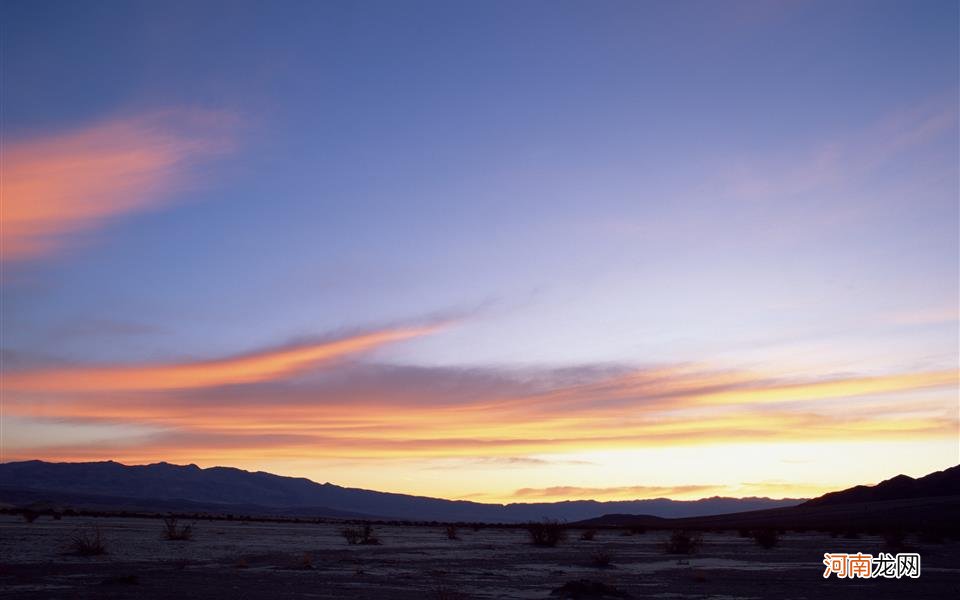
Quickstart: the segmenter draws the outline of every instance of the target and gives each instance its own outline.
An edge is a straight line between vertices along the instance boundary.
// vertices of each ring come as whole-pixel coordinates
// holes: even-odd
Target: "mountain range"
[[[639,513],[666,518],[694,517],[791,506],[801,503],[803,499],[736,498],[715,497],[692,501],[680,501],[663,498],[625,501],[576,500],[559,502],[495,504],[433,498],[343,487],[329,483],[319,484],[308,479],[223,467],[201,468],[195,465],[156,464],[128,466],[117,462],[55,463],[35,460],[0,464],[0,502],[16,506],[39,502],[89,509],[170,512],[199,512],[215,514],[487,522],[518,522],[546,518],[573,521],[595,518],[609,513]]]
[[[824,495],[793,506],[731,513],[666,519],[646,514],[610,514],[582,521],[578,525],[594,527],[640,527],[706,529],[749,529],[756,528],[853,530],[857,529],[884,530],[920,530],[954,534],[960,534],[960,464],[916,479],[905,475],[899,475],[873,486],[858,486]]]

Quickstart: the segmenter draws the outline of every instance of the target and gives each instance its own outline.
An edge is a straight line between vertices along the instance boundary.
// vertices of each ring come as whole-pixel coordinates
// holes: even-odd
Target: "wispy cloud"
[[[380,330],[341,338],[294,344],[222,359],[164,364],[96,366],[30,370],[6,374],[4,381],[5,389],[13,391],[72,392],[91,392],[102,393],[139,390],[150,391],[180,389],[191,389],[256,383],[291,376],[322,363],[367,351],[386,344],[424,335],[436,330],[436,325],[414,328]]]
[[[71,131],[4,142],[3,181],[3,208],[0,217],[3,232],[1,248],[4,263],[52,256],[67,248],[78,234],[97,230],[112,218],[150,208],[162,202],[167,191],[180,180],[190,161],[228,149],[226,130],[233,118],[228,115],[198,111],[169,111],[143,116],[111,119]]]
[[[517,468],[538,467],[557,465],[574,466],[587,466],[596,464],[589,461],[564,459],[548,459],[525,456],[490,456],[488,457],[469,457],[444,461],[440,464],[433,465],[427,468],[436,470],[459,469],[474,467]]]
[[[598,487],[568,486],[556,486],[537,488],[522,488],[514,491],[511,497],[521,501],[541,500],[550,501],[561,499],[634,500],[666,498],[692,500],[713,496],[736,497],[751,497],[800,498],[816,496],[831,488],[823,483],[813,483],[777,480],[773,481],[746,482],[727,484],[706,484],[649,486],[645,485]]]
[[[122,447],[92,443],[30,450],[34,457],[85,459],[112,457],[132,461],[210,458],[211,462],[231,463],[255,454],[272,458],[383,459],[426,458],[490,466],[527,466],[556,454],[651,447],[802,441],[898,440],[942,438],[957,434],[957,417],[950,403],[958,387],[956,370],[869,375],[835,374],[805,379],[687,365],[646,369],[594,368],[547,370],[515,370],[383,365],[353,359],[375,348],[432,332],[436,325],[382,330],[311,343],[290,345],[223,359],[151,365],[46,368],[8,372],[3,378],[7,414],[22,418],[82,423],[116,423],[151,428],[152,433]]]
[[[781,200],[785,197],[829,187],[842,186],[870,171],[880,168],[906,151],[924,146],[939,137],[953,134],[958,126],[955,98],[938,96],[918,105],[903,109],[858,130],[823,141],[805,152],[794,152],[787,156],[744,157],[738,163],[728,164],[725,169],[727,182],[724,190],[735,198],[747,200]]]

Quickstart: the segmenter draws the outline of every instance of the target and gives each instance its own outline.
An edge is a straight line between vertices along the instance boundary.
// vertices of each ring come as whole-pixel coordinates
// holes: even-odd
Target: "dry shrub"
[[[350,545],[379,545],[381,542],[376,536],[372,526],[368,523],[364,523],[360,528],[345,528],[341,530],[341,534]]]
[[[671,535],[664,543],[664,549],[667,554],[679,554],[688,555],[697,553],[702,545],[702,535],[681,530],[675,530]]]
[[[588,529],[581,532],[580,536],[580,540],[587,541],[593,541],[597,533],[597,529]]]
[[[558,520],[545,519],[541,521],[532,521],[527,523],[525,527],[533,545],[543,547],[553,547],[566,538],[566,527]]]
[[[458,532],[458,528],[454,525],[447,525],[445,528],[445,534],[448,540],[459,540]]]
[[[99,526],[93,526],[87,528],[77,529],[71,535],[68,546],[70,553],[80,556],[93,556],[102,555],[107,553],[106,544]]]
[[[186,524],[180,525],[177,518],[173,517],[166,517],[163,522],[163,538],[172,541],[186,541],[192,539],[193,535],[193,528],[192,524]]]

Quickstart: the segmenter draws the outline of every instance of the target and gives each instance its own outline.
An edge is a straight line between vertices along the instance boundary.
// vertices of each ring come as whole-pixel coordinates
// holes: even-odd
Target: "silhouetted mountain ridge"
[[[827,493],[820,497],[806,501],[803,506],[819,506],[858,502],[865,502],[960,495],[960,464],[916,479],[902,474],[883,481],[873,486],[860,485],[844,490]]]
[[[576,525],[594,527],[637,527],[711,529],[793,528],[800,529],[811,528],[852,531],[861,528],[877,531],[906,530],[919,530],[960,535],[960,464],[916,479],[905,475],[899,475],[873,486],[856,486],[848,489],[830,493],[794,506],[720,514],[665,519],[647,514],[607,514],[597,518],[581,521]]]
[[[316,511],[325,510],[332,514],[344,513],[414,520],[513,522],[545,518],[581,520],[612,512],[640,512],[666,517],[700,516],[795,505],[803,500],[774,500],[766,498],[728,498],[716,497],[693,501],[658,499],[601,502],[593,500],[578,500],[549,503],[490,504],[460,500],[450,500],[343,487],[328,483],[319,484],[303,477],[287,477],[260,471],[252,472],[230,467],[201,468],[195,465],[175,465],[164,462],[147,465],[128,466],[113,461],[81,463],[53,463],[35,460],[0,464],[0,499],[29,496],[43,501],[43,494],[57,494],[62,502],[71,496],[97,496],[99,506],[113,498],[138,501],[138,506],[147,506],[152,500],[170,510],[172,501],[222,506],[223,512],[233,512],[232,505],[256,506],[266,514],[295,514],[300,510],[308,515],[322,516]]]

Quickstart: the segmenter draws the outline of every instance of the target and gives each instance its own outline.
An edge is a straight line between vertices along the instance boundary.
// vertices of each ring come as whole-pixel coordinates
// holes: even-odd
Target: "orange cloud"
[[[163,113],[145,117],[114,119],[73,131],[5,143],[2,170],[2,195],[0,255],[5,262],[47,257],[63,249],[76,234],[96,229],[113,217],[142,210],[157,204],[187,161],[226,148],[222,136],[215,132],[224,125],[225,117],[210,113]],[[183,132],[186,125],[191,133]]]
[[[208,456],[211,463],[241,460],[254,449],[260,457],[361,459],[372,458],[508,457],[526,454],[754,442],[934,439],[956,435],[957,419],[950,409],[957,373],[932,372],[870,377],[836,377],[803,383],[747,373],[696,371],[678,368],[607,375],[594,373],[594,382],[576,385],[556,381],[548,390],[531,389],[523,378],[451,368],[388,367],[354,362],[319,371],[294,385],[280,380],[316,364],[305,357],[333,357],[422,333],[418,330],[400,330],[361,336],[329,345],[299,347],[218,361],[130,369],[52,370],[42,373],[11,373],[7,385],[6,413],[17,417],[149,425],[164,432],[123,446],[48,447],[49,457],[118,458],[135,462]],[[919,390],[936,392],[923,400],[912,397]],[[211,387],[256,382],[256,386]]]
[[[836,375],[799,379],[763,373],[680,366],[635,370],[609,368],[532,372],[446,367],[421,367],[338,360],[438,330],[439,324],[379,330],[340,338],[289,345],[221,359],[159,364],[75,366],[8,371],[2,378],[6,416],[43,422],[129,425],[152,433],[74,445],[30,445],[31,456],[48,458],[119,459],[135,462],[204,459],[208,464],[244,462],[254,451],[259,458],[281,460],[336,459],[340,460],[503,457],[658,447],[820,441],[944,439],[957,434],[955,398],[959,378],[956,370],[873,375]]]
[[[216,360],[156,365],[65,368],[36,370],[6,374],[4,378],[4,388],[9,391],[76,392],[111,392],[141,390],[166,390],[256,383],[292,375],[314,366],[319,363],[370,350],[385,344],[427,334],[437,329],[428,327],[383,330],[334,340],[298,345]]]

